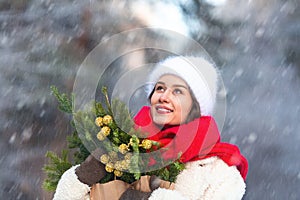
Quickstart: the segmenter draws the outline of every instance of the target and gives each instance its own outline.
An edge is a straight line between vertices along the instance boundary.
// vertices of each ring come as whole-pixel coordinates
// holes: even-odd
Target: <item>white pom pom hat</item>
[[[170,57],[157,64],[154,69],[149,76],[149,80],[150,84],[147,92],[149,97],[156,83],[161,76],[168,74],[175,75],[183,79],[187,83],[194,95],[198,102],[202,116],[211,116],[213,113],[214,107],[216,100],[216,96],[218,84],[218,72],[214,64],[201,57],[187,57],[178,56],[174,57]]]

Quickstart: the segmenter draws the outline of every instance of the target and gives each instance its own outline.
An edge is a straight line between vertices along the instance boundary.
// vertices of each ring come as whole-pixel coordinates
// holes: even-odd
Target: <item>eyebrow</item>
[[[186,86],[178,84],[174,84],[174,85],[171,86],[174,87],[180,87],[184,88],[188,90],[188,88]],[[159,84],[166,85],[164,82],[160,81],[159,81],[155,84]]]

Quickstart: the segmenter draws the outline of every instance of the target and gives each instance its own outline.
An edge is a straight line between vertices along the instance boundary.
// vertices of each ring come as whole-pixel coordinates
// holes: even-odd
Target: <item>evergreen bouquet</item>
[[[144,175],[155,175],[166,181],[174,182],[179,172],[183,170],[184,164],[179,161],[180,155],[178,155],[178,159],[171,163],[158,156],[147,156],[147,152],[152,152],[160,148],[159,143],[151,140],[147,139],[147,133],[135,129],[133,121],[128,108],[124,103],[116,99],[111,102],[110,101],[106,87],[101,88],[104,96],[105,103],[94,101],[88,110],[82,111],[74,111],[74,95],[69,96],[64,93],[60,93],[55,86],[51,86],[52,93],[59,102],[58,108],[65,113],[72,114],[71,124],[74,128],[73,133],[67,137],[68,149],[63,149],[60,155],[50,151],[46,153],[46,157],[49,159],[49,163],[45,165],[43,169],[47,176],[43,184],[43,188],[49,191],[54,191],[63,173],[72,166],[81,163],[89,156],[91,151],[100,148],[106,152],[98,158],[105,165],[106,175],[99,183],[105,183],[115,180],[121,180],[129,184],[139,179]],[[162,167],[151,171],[144,172],[152,158]],[[140,154],[143,154],[144,159],[141,159]],[[69,157],[72,151],[72,158]]]

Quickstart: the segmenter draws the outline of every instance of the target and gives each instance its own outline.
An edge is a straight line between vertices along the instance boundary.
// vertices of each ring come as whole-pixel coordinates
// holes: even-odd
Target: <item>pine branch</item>
[[[94,104],[94,113],[97,117],[98,116],[102,117],[106,115],[106,112],[101,103],[95,101]]]
[[[123,131],[127,133],[130,131],[134,124],[133,120],[132,119],[129,111],[126,105],[122,102],[120,100],[114,99],[112,102],[112,110],[115,122],[116,122],[118,127]]]
[[[108,110],[107,114],[111,115],[112,117],[113,114],[111,106],[108,95],[107,88],[106,87],[102,87],[102,92],[105,98],[105,102]]]
[[[61,154],[61,157],[56,154],[56,153],[49,151],[46,153],[46,157],[48,158],[50,163],[47,165],[45,165],[43,169],[44,171],[47,175],[47,179],[44,180],[43,184],[43,188],[46,190],[51,191],[55,191],[55,190],[60,179],[63,173],[70,168],[71,168],[72,164],[69,162],[68,157],[68,151],[64,150],[63,150]]]
[[[55,96],[59,103],[59,107],[58,105],[59,110],[60,110],[67,113],[72,113],[74,109],[73,108],[74,97],[73,94],[71,98],[69,98],[65,93],[61,93],[59,92],[57,87],[53,86],[50,87],[53,95]]]
[[[109,161],[113,166],[117,162],[125,161],[125,155],[121,151],[128,151],[134,154],[130,157],[128,166],[125,164],[122,165],[130,172],[124,172],[120,175],[113,174],[118,170],[116,169],[108,170],[105,177],[100,181],[103,183],[116,179],[116,178],[124,181],[130,183],[138,179],[143,175],[140,171],[143,168],[148,167],[150,159],[156,160],[157,164],[165,167],[155,171],[144,173],[156,175],[167,181],[175,182],[177,175],[184,169],[184,164],[177,161],[167,166],[167,161],[161,157],[157,157],[141,160],[140,153],[145,153],[152,148],[163,150],[157,142],[152,141],[144,143],[143,138],[147,138],[147,134],[134,129],[134,124],[129,110],[125,104],[119,100],[113,100],[111,104],[108,95],[107,88],[103,86],[102,92],[105,97],[106,110],[100,102],[93,102],[91,110],[87,111],[78,111],[75,113],[73,108],[74,96],[70,98],[65,94],[60,93],[56,87],[51,86],[52,93],[57,99],[59,103],[58,108],[64,112],[73,114],[73,119],[71,123],[76,130],[71,135],[67,137],[68,145],[68,149],[74,149],[73,153],[73,157],[75,164],[81,163],[91,154],[86,148],[84,144],[94,145],[94,148],[102,148],[109,154],[114,152],[117,158]],[[44,166],[44,170],[47,174],[47,178],[44,182],[43,187],[47,190],[54,191],[59,180],[63,173],[72,166],[67,156],[67,151],[63,150],[61,157],[52,152],[48,152],[46,155],[49,159],[50,164]],[[123,150],[118,149],[123,146]],[[103,163],[109,166],[108,163]]]
[[[81,140],[78,136],[78,134],[75,130],[72,135],[68,136],[67,137],[68,144],[68,148],[72,149],[77,148],[81,145],[82,145],[82,141]]]

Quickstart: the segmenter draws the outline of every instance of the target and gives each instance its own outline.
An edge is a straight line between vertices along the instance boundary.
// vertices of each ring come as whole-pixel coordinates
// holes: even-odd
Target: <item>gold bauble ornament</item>
[[[124,174],[122,172],[118,170],[114,170],[114,175],[118,177],[120,177]]]
[[[128,152],[129,150],[127,145],[125,144],[121,144],[119,147],[119,152],[122,154],[124,154]]]
[[[122,169],[125,170],[129,168],[130,161],[126,160],[122,160],[121,163]]]
[[[111,130],[108,126],[105,126],[101,128],[101,133],[102,131],[103,135],[108,136],[109,135]]]
[[[108,124],[112,123],[113,119],[112,116],[108,115],[105,115],[103,118],[103,123],[106,125],[110,125]]]
[[[103,118],[101,117],[97,117],[95,120],[95,124],[99,127],[103,126]]]
[[[97,138],[98,140],[103,141],[106,137],[107,136],[103,135],[104,134],[100,131],[99,133],[98,131]]]
[[[107,163],[105,167],[105,170],[110,173],[114,171],[114,165],[111,163]]]
[[[152,141],[147,139],[144,139],[142,142],[141,146],[145,149],[147,149],[147,150],[151,148],[152,146]]]
[[[123,169],[121,161],[117,161],[114,166],[116,170],[122,170]]]
[[[104,164],[107,164],[110,160],[110,159],[109,155],[105,154],[103,154],[100,158],[100,162]]]

